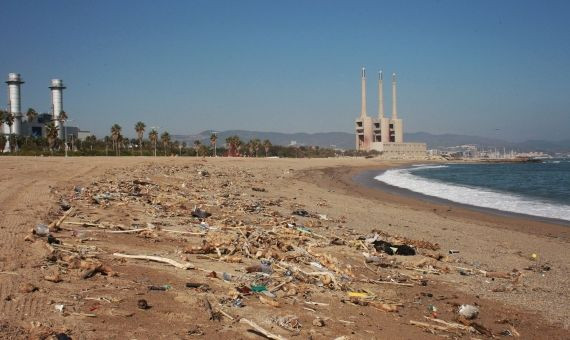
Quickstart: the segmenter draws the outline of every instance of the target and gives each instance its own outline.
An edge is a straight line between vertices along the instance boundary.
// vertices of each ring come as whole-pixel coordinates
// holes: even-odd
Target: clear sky
[[[351,131],[360,109],[360,68],[366,65],[368,72],[368,112],[376,114],[376,72],[381,67],[387,74],[398,73],[398,107],[406,132],[456,133],[498,137],[516,141],[536,138],[556,140],[570,137],[570,1],[316,1],[155,1],[24,1],[0,0],[2,19],[2,36],[0,48],[0,77],[5,78],[9,72],[20,72],[26,82],[22,89],[22,106],[46,113],[50,108],[49,80],[61,77],[68,87],[64,95],[64,108],[76,126],[93,131],[100,137],[108,133],[112,123],[119,123],[127,136],[132,135],[134,123],[139,120],[176,134],[196,133],[206,129],[242,129],[285,132],[304,132]],[[386,112],[390,111],[390,81],[385,81]],[[6,106],[7,95],[0,96],[0,105]]]

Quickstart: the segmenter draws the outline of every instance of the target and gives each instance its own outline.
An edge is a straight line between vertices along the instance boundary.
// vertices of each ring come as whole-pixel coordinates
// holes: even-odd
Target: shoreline
[[[549,219],[537,216],[527,215],[468,205],[418,193],[402,188],[394,187],[374,179],[371,173],[378,174],[383,171],[396,168],[405,168],[417,163],[408,161],[400,163],[359,166],[340,166],[317,169],[325,175],[318,178],[309,172],[317,170],[306,170],[303,175],[308,181],[315,182],[321,181],[320,186],[327,186],[342,190],[349,195],[375,200],[385,203],[408,207],[417,210],[433,213],[446,218],[455,218],[465,221],[473,221],[482,222],[496,228],[504,229],[521,232],[531,235],[559,238],[565,241],[570,241],[570,223],[563,220]],[[443,162],[433,162],[433,164],[440,164]]]
[[[519,213],[510,211],[479,206],[458,202],[439,197],[416,192],[412,190],[395,186],[389,184],[375,179],[375,177],[388,170],[395,169],[405,169],[409,167],[397,167],[395,168],[376,170],[368,170],[358,173],[353,176],[352,180],[362,185],[372,187],[392,194],[405,196],[425,202],[465,209],[486,214],[493,214],[499,216],[531,220],[545,223],[570,227],[570,221],[566,220],[546,217],[528,214]]]

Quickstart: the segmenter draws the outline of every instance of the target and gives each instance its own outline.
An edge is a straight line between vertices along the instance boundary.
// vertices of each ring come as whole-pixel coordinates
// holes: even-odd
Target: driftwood
[[[470,326],[467,326],[457,323],[446,322],[446,321],[425,316],[424,317],[424,318],[430,321],[446,326],[450,328],[458,329],[466,331],[473,333],[476,333],[476,329]]]
[[[191,263],[182,263],[166,258],[157,256],[141,255],[131,255],[119,253],[114,253],[113,255],[117,257],[143,260],[147,260],[157,262],[169,264],[175,267],[182,269],[193,269],[195,268],[193,264]]]
[[[240,318],[240,323],[245,323],[252,327],[254,330],[262,334],[266,337],[270,339],[279,340],[286,340],[286,338],[282,337],[282,336],[271,333],[258,325],[254,322],[244,318],[242,318],[241,320]]]
[[[65,212],[63,216],[56,221],[51,222],[48,226],[48,227],[50,231],[58,228],[63,222],[74,210],[74,208],[70,208]]]

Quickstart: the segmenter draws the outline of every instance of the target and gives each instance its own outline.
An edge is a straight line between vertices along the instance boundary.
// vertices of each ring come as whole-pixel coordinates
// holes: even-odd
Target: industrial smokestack
[[[360,116],[361,118],[366,117],[367,114],[366,109],[366,72],[364,67],[363,66],[361,73],[361,86],[362,90],[361,99],[361,112]]]
[[[52,79],[50,88],[52,96],[52,104],[53,118],[55,122],[56,127],[58,127],[58,132],[59,138],[63,138],[64,133],[63,132],[63,123],[60,119],[61,112],[63,111],[63,90],[67,88],[63,85],[63,81],[60,79]]]
[[[397,74],[393,73],[392,78],[392,119],[397,119],[397,99],[396,80],[396,75]]]
[[[8,107],[8,111],[15,117],[14,122],[12,128],[12,133],[16,135],[21,135],[21,125],[22,119],[21,106],[20,89],[20,85],[24,83],[21,78],[20,74],[16,73],[9,73],[7,82],[5,83],[8,84],[8,94],[9,98]],[[4,133],[9,134],[9,126],[5,123],[4,129]]]
[[[384,114],[383,85],[383,74],[382,70],[379,71],[378,86],[378,114],[380,119],[384,118]]]

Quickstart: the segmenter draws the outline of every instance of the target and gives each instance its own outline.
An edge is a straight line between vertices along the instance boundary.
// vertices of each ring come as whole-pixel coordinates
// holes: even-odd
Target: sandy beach
[[[45,338],[64,333],[75,339],[118,339],[261,338],[244,319],[281,338],[343,339],[386,338],[406,339],[452,337],[465,339],[516,336],[525,339],[563,339],[568,337],[569,317],[569,227],[522,216],[499,215],[462,206],[443,204],[373,187],[362,174],[408,164],[367,159],[256,159],[234,158],[45,158],[3,157],[0,167],[0,324],[0,338]],[[393,256],[376,251],[365,239],[374,233],[393,243],[411,244],[418,254],[412,256]],[[163,263],[116,257],[114,253],[158,256],[193,266],[187,270]],[[60,243],[51,243],[44,237],[30,233],[38,223],[53,224],[65,217],[50,234]],[[473,320],[458,319],[457,308],[465,303],[479,307],[479,315]],[[190,215],[196,206],[213,214],[203,220],[208,228]],[[244,292],[243,286],[252,287],[253,283],[266,285],[271,294]],[[246,269],[258,266],[264,258],[271,263],[272,273]],[[363,252],[380,260],[366,263]],[[306,217],[291,214],[299,209],[307,212]],[[140,300],[151,306],[141,309]]]

